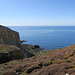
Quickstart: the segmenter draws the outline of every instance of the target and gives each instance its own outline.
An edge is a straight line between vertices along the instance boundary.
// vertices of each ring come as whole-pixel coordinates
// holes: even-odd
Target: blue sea
[[[20,38],[21,40],[25,40],[28,41],[24,43],[26,44],[30,44],[35,45],[35,44],[40,45],[41,48],[44,48],[44,50],[48,49],[52,49],[55,50],[53,49],[63,48],[67,46],[69,46],[73,44],[75,44],[75,26],[9,26],[9,28],[10,28],[18,32],[19,32]]]

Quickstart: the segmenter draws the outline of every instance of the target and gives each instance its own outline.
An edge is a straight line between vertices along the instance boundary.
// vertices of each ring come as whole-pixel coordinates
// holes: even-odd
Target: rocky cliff
[[[18,32],[12,30],[7,27],[5,27],[1,25],[0,26],[0,44],[9,45],[13,45],[19,47],[21,52],[23,53],[25,57],[30,57],[35,56],[33,54],[27,51],[22,48],[20,39],[19,34]]]
[[[19,33],[8,28],[0,25],[0,43],[3,44],[14,45],[19,47],[20,44],[21,46],[20,38],[19,37]]]

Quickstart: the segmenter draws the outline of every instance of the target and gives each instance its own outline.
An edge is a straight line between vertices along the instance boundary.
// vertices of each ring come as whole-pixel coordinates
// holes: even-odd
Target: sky
[[[10,26],[75,26],[75,0],[0,0],[0,23],[1,25]]]

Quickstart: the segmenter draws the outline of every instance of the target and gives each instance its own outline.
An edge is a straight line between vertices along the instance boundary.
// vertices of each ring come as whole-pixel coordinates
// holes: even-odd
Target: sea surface
[[[44,48],[44,50],[48,49],[52,49],[52,50],[60,48],[65,48],[63,47],[69,46],[73,44],[75,44],[75,26],[9,26],[9,28],[10,28],[18,32],[19,32],[20,38],[21,40],[25,40],[28,41],[24,43],[26,44],[30,44],[35,45],[35,44],[40,45],[41,48]]]

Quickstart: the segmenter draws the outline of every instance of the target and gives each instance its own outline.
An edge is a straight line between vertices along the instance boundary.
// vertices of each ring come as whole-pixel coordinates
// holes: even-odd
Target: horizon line
[[[75,26],[75,25],[8,25],[0,24],[0,25],[5,26]]]
[[[30,26],[75,26],[75,25],[27,25]],[[5,26],[28,26],[26,25],[2,25]]]

